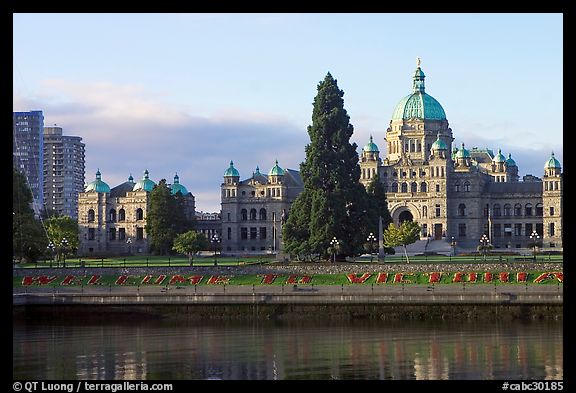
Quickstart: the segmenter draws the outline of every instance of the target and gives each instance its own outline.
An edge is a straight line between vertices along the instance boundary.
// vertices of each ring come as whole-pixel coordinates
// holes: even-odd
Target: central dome
[[[403,98],[397,105],[393,113],[392,120],[407,120],[411,119],[434,120],[446,120],[446,115],[440,103],[431,96],[425,93],[425,87],[424,83],[425,75],[419,66],[413,75],[413,93]]]

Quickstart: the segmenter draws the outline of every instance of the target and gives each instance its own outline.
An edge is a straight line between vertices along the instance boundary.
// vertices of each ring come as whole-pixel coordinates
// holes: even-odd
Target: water
[[[13,376],[14,380],[33,379],[37,380],[64,379],[147,380],[214,379],[236,380],[329,379],[479,379],[538,380],[563,378],[562,322],[552,321],[508,322],[394,322],[302,324],[220,322],[206,323],[174,321],[112,321],[93,323],[65,321],[34,323],[15,320],[13,327]]]

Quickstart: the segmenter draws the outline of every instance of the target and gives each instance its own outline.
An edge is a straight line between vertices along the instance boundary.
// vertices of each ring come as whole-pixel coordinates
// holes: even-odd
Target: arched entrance
[[[407,210],[404,211],[402,211],[399,216],[399,224],[400,224],[405,221],[413,222],[413,216],[411,212]]]

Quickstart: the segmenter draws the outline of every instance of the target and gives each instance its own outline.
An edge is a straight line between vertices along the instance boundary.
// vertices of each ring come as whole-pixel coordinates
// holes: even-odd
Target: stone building
[[[222,252],[230,254],[247,253],[278,253],[281,242],[281,226],[289,211],[291,203],[303,189],[303,184],[299,171],[280,168],[277,160],[266,176],[262,174],[257,166],[251,177],[241,181],[239,173],[231,160],[229,168],[224,172],[224,180],[221,187]]]
[[[147,215],[150,204],[150,193],[157,183],[149,179],[149,173],[146,169],[142,179],[135,182],[131,174],[126,182],[111,188],[101,178],[101,172],[97,171],[95,180],[87,185],[85,191],[79,194],[78,201],[78,216],[80,244],[78,252],[80,256],[90,256],[144,254],[149,253],[149,243],[145,228]],[[173,184],[169,184],[172,194],[180,193],[184,197],[187,219],[193,219],[195,215],[195,198],[179,181],[179,177],[176,173]]]
[[[412,219],[422,225],[421,239],[429,242],[456,242],[459,247],[471,249],[476,248],[482,235],[486,234],[495,248],[526,248],[533,242],[531,235],[536,231],[542,248],[562,248],[562,176],[560,163],[553,155],[544,165],[544,180],[529,175],[519,182],[518,168],[510,153],[506,159],[499,148],[497,155],[490,149],[468,149],[463,145],[452,148],[453,135],[444,110],[438,101],[425,92],[425,76],[419,64],[413,76],[413,91],[397,104],[386,133],[386,157],[380,157],[380,152],[372,137],[362,150],[360,160],[362,184],[367,185],[377,173],[387,192],[388,207],[395,223]]]

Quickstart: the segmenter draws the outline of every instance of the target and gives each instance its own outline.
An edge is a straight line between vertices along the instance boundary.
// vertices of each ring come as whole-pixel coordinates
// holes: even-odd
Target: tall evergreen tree
[[[343,91],[338,88],[336,81],[329,72],[318,85],[312,115],[312,125],[308,127],[310,142],[305,148],[306,158],[300,166],[301,175],[304,181],[304,190],[293,203],[288,219],[283,228],[284,245],[286,252],[295,255],[318,254],[328,259],[331,240],[335,237],[339,242],[339,256],[355,255],[362,252],[362,247],[366,237],[365,222],[368,212],[368,201],[366,191],[359,181],[360,169],[358,162],[357,145],[349,143],[354,129],[349,122],[349,116],[344,108]]]
[[[13,170],[13,228],[12,232],[13,238],[13,256],[20,261],[35,261],[45,253],[48,242],[44,229],[41,222],[35,218],[32,207],[33,197],[25,176],[14,168]]]
[[[382,217],[382,226],[383,230],[386,229],[393,220],[392,219],[388,207],[386,196],[386,192],[383,183],[381,182],[378,174],[377,174],[368,185],[366,189],[369,198],[370,216],[368,220],[368,231],[377,234],[379,229],[379,218]]]
[[[145,229],[150,240],[151,251],[159,255],[166,255],[172,251],[173,243],[177,235],[192,229],[192,223],[186,217],[183,201],[171,194],[170,188],[168,186],[165,179],[161,179],[150,193],[150,205],[148,210],[147,223]]]

